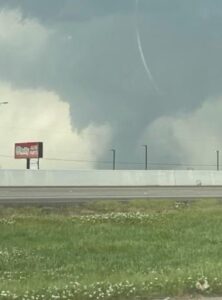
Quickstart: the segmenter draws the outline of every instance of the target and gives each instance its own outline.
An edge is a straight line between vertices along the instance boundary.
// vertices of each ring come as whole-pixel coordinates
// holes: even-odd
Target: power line
[[[86,163],[105,163],[103,164],[108,163],[106,164],[111,163],[113,162],[109,161],[104,161],[90,160],[76,159],[72,159],[56,158],[46,158],[48,157],[44,158],[45,160],[52,161],[56,161],[71,162]]]
[[[97,160],[77,159],[73,159],[49,157],[45,157],[44,160],[49,161],[57,161],[66,162],[83,163],[87,163],[106,164],[112,164],[112,161],[108,160]],[[205,164],[201,163],[197,164],[193,163],[194,164],[189,163],[185,163],[167,162],[149,162],[149,165],[154,166],[167,166],[194,167],[215,167],[215,164]],[[116,163],[120,165],[134,165],[143,166],[144,164],[143,162],[123,161],[117,161]],[[7,155],[3,154],[0,154],[0,158],[1,157],[9,159],[14,159],[14,157],[12,156]]]

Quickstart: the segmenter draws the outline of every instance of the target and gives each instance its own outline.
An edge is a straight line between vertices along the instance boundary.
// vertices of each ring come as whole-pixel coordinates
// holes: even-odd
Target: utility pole
[[[142,145],[145,149],[145,170],[148,170],[148,146],[146,145]]]
[[[114,149],[109,150],[112,151],[113,155],[113,170],[117,169],[116,168],[116,150]]]
[[[221,170],[220,169],[220,151],[219,150],[215,151],[217,152],[217,171]]]

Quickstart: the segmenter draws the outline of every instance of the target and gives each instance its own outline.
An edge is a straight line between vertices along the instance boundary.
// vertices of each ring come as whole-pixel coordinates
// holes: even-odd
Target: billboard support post
[[[28,169],[29,171],[30,167],[30,158],[27,158],[26,163],[26,169]]]

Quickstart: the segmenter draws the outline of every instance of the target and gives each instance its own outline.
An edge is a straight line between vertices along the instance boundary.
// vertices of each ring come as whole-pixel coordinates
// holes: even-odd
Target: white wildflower
[[[204,280],[200,280],[196,282],[196,289],[202,291],[206,291],[210,286],[207,280],[205,278]]]

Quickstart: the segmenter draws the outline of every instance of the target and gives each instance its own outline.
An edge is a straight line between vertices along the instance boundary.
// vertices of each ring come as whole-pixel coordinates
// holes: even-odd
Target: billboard
[[[18,159],[25,159],[42,158],[43,156],[43,143],[41,142],[28,142],[24,143],[16,143],[15,146],[15,158]]]

